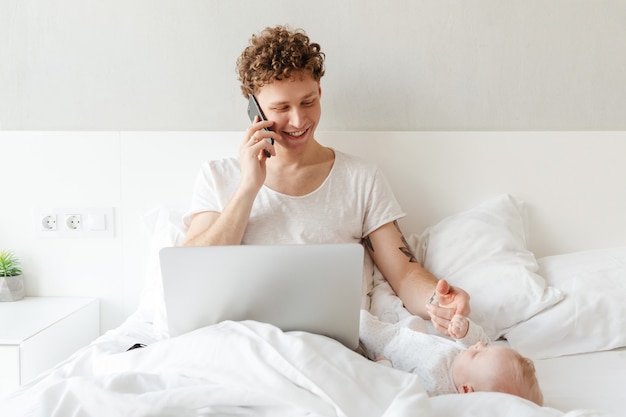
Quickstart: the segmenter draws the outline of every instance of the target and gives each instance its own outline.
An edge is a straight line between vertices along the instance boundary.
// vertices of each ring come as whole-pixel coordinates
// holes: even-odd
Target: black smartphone
[[[250,120],[254,123],[255,116],[259,116],[259,120],[265,121],[267,120],[265,116],[254,95],[250,93],[249,98],[248,109],[247,109]],[[269,143],[273,145],[275,140],[272,138],[264,138]],[[264,130],[268,131],[271,129],[264,128]]]

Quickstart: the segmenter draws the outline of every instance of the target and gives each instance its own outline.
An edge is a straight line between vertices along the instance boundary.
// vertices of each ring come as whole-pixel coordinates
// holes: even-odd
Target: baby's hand
[[[376,361],[377,363],[388,367],[392,367],[392,364],[390,360],[384,356],[381,355],[375,359],[375,363]]]
[[[448,331],[451,336],[456,339],[460,339],[464,338],[467,334],[469,326],[469,322],[465,316],[459,314],[455,314],[449,324]]]

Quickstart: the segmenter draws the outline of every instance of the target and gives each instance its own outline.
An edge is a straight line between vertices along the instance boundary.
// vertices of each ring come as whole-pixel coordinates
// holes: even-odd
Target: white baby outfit
[[[393,368],[417,374],[424,389],[432,396],[457,392],[452,376],[452,364],[458,353],[480,341],[488,345],[489,340],[481,327],[470,321],[467,334],[463,339],[453,340],[443,337],[418,331],[420,317],[411,317],[394,324],[381,321],[365,310],[361,310],[360,331],[360,339],[364,352],[369,359],[375,360],[383,356],[389,360]]]

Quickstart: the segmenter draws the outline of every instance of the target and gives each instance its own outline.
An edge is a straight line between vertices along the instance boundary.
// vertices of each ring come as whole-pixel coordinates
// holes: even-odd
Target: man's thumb
[[[441,294],[442,295],[447,295],[450,289],[450,287],[448,283],[445,279],[442,279],[438,281],[436,288],[437,293]]]

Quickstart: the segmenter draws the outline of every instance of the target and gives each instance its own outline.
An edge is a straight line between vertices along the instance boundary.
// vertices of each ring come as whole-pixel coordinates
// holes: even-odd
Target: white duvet
[[[0,416],[78,417],[83,416],[324,416],[550,416],[598,416],[602,414],[581,410],[565,413],[551,408],[541,407],[520,398],[498,393],[482,393],[449,395],[429,398],[420,385],[416,376],[373,363],[335,341],[325,337],[301,332],[284,333],[271,325],[248,321],[244,322],[225,322],[170,339],[155,340],[146,325],[128,324],[106,334],[53,369],[0,402]],[[126,351],[128,347],[137,342],[148,342],[148,347]]]

